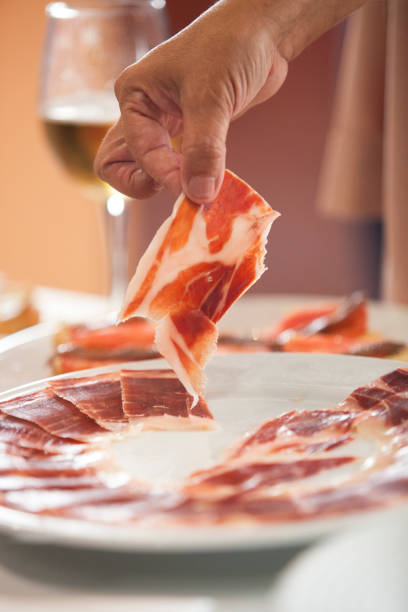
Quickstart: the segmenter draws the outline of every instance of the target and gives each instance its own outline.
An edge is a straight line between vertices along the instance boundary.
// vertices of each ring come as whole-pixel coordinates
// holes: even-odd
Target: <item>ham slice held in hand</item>
[[[271,224],[279,215],[253,190],[243,181],[227,170],[221,189],[216,199],[210,204],[197,205],[181,195],[176,202],[171,216],[160,227],[139,263],[135,274],[129,285],[120,319],[125,320],[134,316],[150,317],[156,324],[156,343],[159,350],[172,367],[188,392],[197,400],[204,385],[203,367],[216,346],[217,334],[215,324],[229,308],[263,273],[266,240]]]

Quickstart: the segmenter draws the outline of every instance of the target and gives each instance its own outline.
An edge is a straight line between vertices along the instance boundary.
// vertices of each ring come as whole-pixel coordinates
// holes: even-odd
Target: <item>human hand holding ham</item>
[[[306,45],[356,7],[362,4],[362,0],[294,0],[288,3],[282,0],[221,0],[180,33],[157,47],[121,74],[115,88],[121,111],[121,118],[106,135],[95,160],[95,169],[98,175],[119,191],[133,198],[146,199],[165,186],[176,196],[182,191],[192,200],[198,202],[211,202],[220,190],[225,168],[226,139],[230,122],[250,108],[274,95],[285,81],[289,63]],[[175,151],[171,145],[174,137],[180,140],[180,151]]]
[[[248,19],[248,12],[243,2],[226,1],[213,7],[187,28],[152,51],[141,60],[124,71],[117,81],[116,90],[122,114],[120,121],[111,129],[104,141],[96,159],[96,170],[103,179],[130,197],[147,198],[164,185],[176,196],[182,190],[194,200],[211,201],[220,186],[225,166],[225,143],[229,124],[233,118],[277,91],[286,77],[287,63],[274,46],[270,35],[259,14],[255,23]],[[175,137],[181,139],[181,152],[173,151],[171,141]]]

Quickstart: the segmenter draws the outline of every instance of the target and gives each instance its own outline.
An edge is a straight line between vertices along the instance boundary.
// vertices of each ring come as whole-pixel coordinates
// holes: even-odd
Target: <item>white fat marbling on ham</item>
[[[134,418],[132,419],[131,430],[134,433],[146,431],[196,431],[217,430],[218,426],[214,419],[197,416],[191,414],[187,417],[177,417],[170,415]]]
[[[221,261],[225,266],[232,266],[238,268],[246,251],[257,237],[262,236],[262,241],[266,241],[266,237],[269,232],[271,224],[280,215],[274,211],[262,217],[256,214],[258,206],[253,206],[251,210],[242,217],[236,217],[233,222],[232,234],[220,252],[212,253],[208,250],[209,242],[206,233],[206,222],[201,214],[196,215],[187,243],[183,249],[172,253],[166,252],[153,285],[146,294],[137,311],[137,316],[156,318],[150,311],[150,305],[155,296],[167,285],[176,280],[179,273],[186,269],[186,264],[190,266],[203,263],[217,263]],[[135,294],[139,291],[147,273],[154,262],[155,258],[172,221],[176,215],[184,196],[180,196],[177,201],[171,217],[165,221],[154,237],[150,245],[141,259],[135,274],[131,280],[127,290],[123,306],[119,316],[119,321],[130,318],[124,314]],[[208,273],[196,276],[184,287],[187,294],[190,284],[201,277],[208,278]],[[263,273],[264,267],[262,261],[257,269],[258,275],[253,282]],[[219,310],[225,303],[226,294],[220,304]],[[227,285],[223,293],[227,293],[229,286]]]
[[[185,388],[188,393],[193,397],[192,408],[197,404],[199,397],[199,392],[203,391],[206,381],[205,375],[201,367],[201,363],[197,361],[196,357],[192,350],[188,347],[182,334],[178,331],[171,318],[170,314],[159,322],[156,327],[156,336],[155,340],[157,348],[161,354],[166,356],[174,371]],[[180,349],[190,362],[190,370],[193,366],[196,376],[201,380],[193,386],[192,382],[192,374],[188,372],[177,350],[176,345]],[[218,334],[215,324],[212,324],[214,333],[212,341],[207,348],[208,354],[215,351]]]
[[[212,203],[203,205],[194,204],[181,195],[176,202],[171,215],[160,228],[141,259],[135,274],[129,285],[119,319],[124,320],[134,316],[150,317],[157,324],[156,343],[161,353],[169,362],[185,387],[196,400],[204,385],[203,367],[215,348],[217,336],[212,327],[232,304],[237,299],[257,280],[264,270],[265,243],[272,223],[279,215],[260,196],[238,177],[227,171],[220,192]],[[193,312],[201,312],[202,320],[196,317],[197,329],[192,328],[193,319],[189,315]]]

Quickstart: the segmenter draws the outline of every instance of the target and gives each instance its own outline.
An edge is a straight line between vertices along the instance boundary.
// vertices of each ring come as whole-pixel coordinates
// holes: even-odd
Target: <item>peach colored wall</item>
[[[362,286],[372,295],[376,289],[378,270],[378,238],[374,227],[321,219],[312,207],[334,86],[342,32],[339,28],[317,42],[292,64],[287,82],[281,92],[272,100],[243,117],[230,128],[228,165],[256,187],[283,216],[272,229],[267,260],[269,271],[257,286],[257,291],[343,293]],[[0,267],[12,277],[52,286],[99,292],[103,292],[107,285],[107,266],[97,207],[83,197],[69,180],[49,151],[36,116],[36,91],[44,24],[44,0],[1,0],[0,5],[0,64],[2,88],[1,104],[0,175]],[[165,194],[152,200],[135,204],[129,233],[132,238],[132,257],[133,261],[147,243],[158,223],[168,212],[171,202]],[[181,27],[210,3],[168,0],[173,31]]]
[[[2,93],[1,98],[0,183],[0,265],[12,278],[23,279],[52,286],[102,292],[105,287],[104,251],[99,229],[97,212],[94,206],[79,194],[75,186],[71,184],[49,150],[36,117],[36,105],[37,83],[44,26],[44,0],[1,0],[0,5],[0,52]]]

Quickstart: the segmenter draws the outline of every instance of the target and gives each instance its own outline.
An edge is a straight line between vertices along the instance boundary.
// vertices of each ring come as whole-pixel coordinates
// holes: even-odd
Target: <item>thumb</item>
[[[198,203],[204,203],[211,202],[216,196],[222,184],[225,169],[226,139],[230,121],[228,113],[218,106],[207,104],[204,110],[197,108],[197,104],[192,104],[183,109],[182,167],[181,172],[183,192],[192,200]]]

